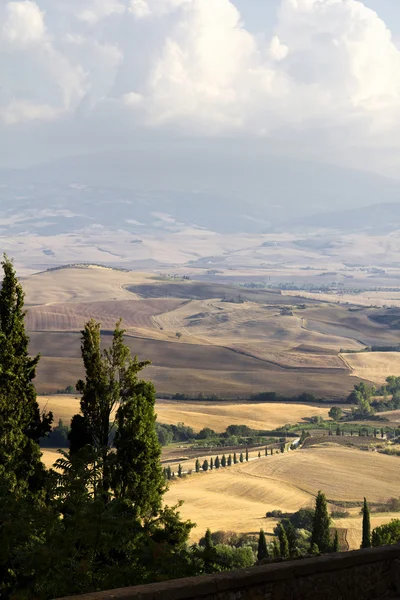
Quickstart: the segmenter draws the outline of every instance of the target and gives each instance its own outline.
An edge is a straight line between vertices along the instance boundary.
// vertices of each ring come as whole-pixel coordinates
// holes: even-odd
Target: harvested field
[[[21,280],[26,296],[26,302],[28,306],[35,306],[56,303],[72,303],[92,301],[117,300],[131,299],[135,297],[125,287],[148,280],[151,276],[144,273],[128,272],[94,266],[90,267],[64,268],[36,274]]]
[[[122,317],[124,329],[141,331],[145,334],[156,326],[152,320],[156,315],[173,310],[182,302],[178,300],[160,298],[144,300],[135,299],[79,303],[54,304],[37,307],[31,307],[28,311],[26,321],[27,329],[34,331],[72,331],[81,330],[87,321],[94,318],[101,323],[103,330],[113,330],[117,321]]]
[[[347,529],[347,533],[346,537],[350,547],[352,550],[360,548],[362,540],[362,518],[360,515],[358,509],[352,517],[345,519],[335,519],[334,526]],[[400,513],[386,513],[374,514],[371,514],[371,530],[379,526],[387,523],[394,519],[400,519]]]
[[[156,405],[157,420],[161,423],[174,424],[181,422],[197,431],[207,426],[218,432],[223,432],[229,424],[235,424],[246,425],[255,429],[274,429],[289,423],[300,422],[303,418],[318,415],[327,418],[328,408],[310,405],[275,403],[277,404],[233,403],[226,402],[222,403],[210,402],[190,403],[162,400],[157,400]],[[79,413],[79,396],[58,394],[51,396],[38,396],[38,401],[41,409],[53,412],[55,424],[60,417],[64,422],[68,422],[74,414]]]
[[[341,357],[352,370],[352,375],[379,384],[384,384],[389,375],[400,376],[400,353],[396,352],[366,352],[360,353],[340,354]]]
[[[72,416],[80,412],[80,402],[79,398],[72,395],[56,395],[52,396],[38,396],[37,399],[41,410],[50,411],[53,413],[54,419],[53,424],[57,425],[59,419],[63,420],[64,424],[69,424]]]
[[[226,469],[192,476],[172,484],[166,496],[167,503],[172,504],[184,499],[181,514],[197,522],[194,539],[203,535],[206,528],[257,532],[262,526],[269,534],[277,521],[264,518],[266,511],[280,508],[284,511],[295,511],[304,506],[313,506],[317,492],[321,489],[331,501],[361,501],[365,495],[369,501],[374,502],[398,495],[398,458],[359,450],[332,446],[328,447],[318,447],[276,455]],[[340,529],[348,527],[342,520],[334,522]],[[359,541],[350,539],[350,545],[354,548]]]
[[[152,359],[152,366],[145,369],[144,376],[150,378],[155,384],[159,394],[174,394],[178,392],[196,395],[202,393],[206,395],[217,394],[225,398],[247,397],[251,394],[267,390],[293,396],[304,390],[321,397],[342,398],[348,395],[356,380],[347,376],[345,364],[343,370],[322,367],[323,361],[318,365],[318,359],[314,367],[300,368],[290,368],[240,353],[231,349],[212,345],[186,344],[182,342],[168,342],[127,336],[126,341],[133,353],[138,355],[140,359]],[[30,332],[31,342],[30,349],[33,355],[41,351],[43,355],[39,364],[37,384],[39,393],[53,393],[75,383],[83,373],[80,357],[80,337],[79,333],[63,332]],[[110,336],[104,336],[104,344],[108,344],[111,340]],[[328,361],[332,357],[327,355]]]
[[[313,406],[297,404],[285,404],[281,403],[267,404],[251,403],[245,404],[217,403],[213,402],[205,403],[193,403],[171,402],[163,400],[157,402],[156,409],[159,423],[174,424],[181,422],[197,431],[207,426],[218,432],[223,432],[229,424],[243,424],[255,429],[267,429],[271,430],[289,423],[298,423],[305,417],[316,415],[328,418],[329,409]]]

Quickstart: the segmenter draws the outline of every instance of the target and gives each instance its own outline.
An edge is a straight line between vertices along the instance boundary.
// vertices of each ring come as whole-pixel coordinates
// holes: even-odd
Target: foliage
[[[287,535],[285,530],[283,526],[279,526],[279,542],[280,556],[283,558],[288,558],[289,556],[289,545]]]
[[[337,421],[341,419],[343,415],[343,412],[341,408],[335,406],[331,408],[329,412],[329,417],[335,421]]]
[[[265,534],[262,528],[260,531],[258,542],[257,554],[257,558],[259,561],[265,558],[269,557],[267,544]]]
[[[366,498],[364,498],[363,511],[362,534],[362,541],[361,548],[367,548],[371,547],[371,530],[370,517],[370,513],[368,505]]]
[[[315,507],[315,512],[312,531],[311,541],[311,545],[315,544],[321,553],[327,552],[331,549],[330,534],[330,518],[328,514],[326,496],[319,490],[316,500]]]
[[[372,531],[372,546],[375,547],[379,546],[396,544],[400,542],[400,519],[393,519],[391,522],[380,526],[376,528]]]
[[[24,293],[16,275],[12,262],[5,255],[2,264],[4,274],[0,294],[0,476],[11,490],[27,489],[34,495],[44,488],[45,481],[45,473],[40,457],[39,440],[51,430],[52,414],[41,414],[36,398],[36,393],[33,381],[36,375],[36,369],[40,356],[30,357],[28,347],[30,342],[25,330]]]

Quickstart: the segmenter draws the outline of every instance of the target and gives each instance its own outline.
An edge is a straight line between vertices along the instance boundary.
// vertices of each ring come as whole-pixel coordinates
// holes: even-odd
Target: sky
[[[0,166],[22,166],[56,157],[93,152],[134,148],[138,142],[153,145],[181,139],[183,149],[191,140],[201,140],[203,148],[217,139],[232,144],[263,142],[280,155],[305,157],[400,177],[400,0],[201,0],[0,0]]]

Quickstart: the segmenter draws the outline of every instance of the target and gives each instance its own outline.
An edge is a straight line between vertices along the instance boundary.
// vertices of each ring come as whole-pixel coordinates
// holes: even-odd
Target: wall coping
[[[57,600],[181,600],[200,599],[204,596],[226,591],[247,588],[255,585],[272,583],[284,580],[291,580],[312,575],[352,568],[378,562],[400,559],[400,545],[366,549],[342,553],[327,554],[316,557],[267,564],[234,571],[211,575],[206,575],[151,584],[67,597]]]

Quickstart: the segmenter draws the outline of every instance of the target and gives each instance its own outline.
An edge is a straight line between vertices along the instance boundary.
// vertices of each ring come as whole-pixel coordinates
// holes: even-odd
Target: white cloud
[[[232,0],[56,0],[10,2],[0,9],[1,34],[0,69],[4,73],[0,95],[0,114],[8,126],[29,120],[53,120],[80,111],[80,118],[86,118],[97,128],[112,128],[112,123],[126,121],[130,127],[169,128],[189,134],[215,134],[238,131],[250,135],[290,136],[290,132],[322,130],[350,137],[362,144],[398,143],[400,119],[400,53],[386,24],[359,0],[281,0],[273,35],[268,41],[248,30]]]
[[[5,5],[5,18],[3,28],[3,36],[8,42],[24,46],[42,41],[45,37],[46,30],[43,13],[35,2],[28,0],[18,2],[10,2]]]

